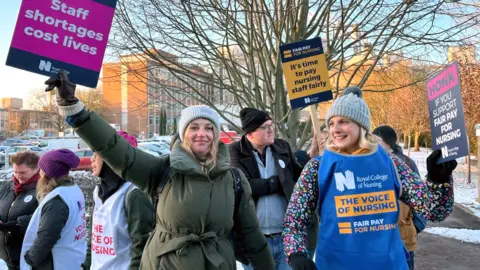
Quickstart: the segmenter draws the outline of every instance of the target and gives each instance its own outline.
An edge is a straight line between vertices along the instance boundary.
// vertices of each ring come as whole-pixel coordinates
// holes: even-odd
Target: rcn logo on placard
[[[40,71],[44,71],[56,74],[59,74],[57,73],[61,70],[58,68],[54,67],[50,61],[42,60],[40,60],[39,65],[38,67]],[[67,74],[70,74],[68,73],[70,72],[66,71]]]
[[[308,97],[304,98],[304,100],[305,103],[310,103],[311,101],[312,100]]]
[[[352,190],[355,189],[355,180],[353,172],[352,172],[348,170],[346,172],[345,170],[345,175],[341,173],[334,173],[335,183],[336,181],[336,189],[342,192],[345,190],[345,186],[348,190]]]
[[[448,151],[448,147],[447,146],[443,146],[441,149],[442,158],[447,158],[449,155]]]

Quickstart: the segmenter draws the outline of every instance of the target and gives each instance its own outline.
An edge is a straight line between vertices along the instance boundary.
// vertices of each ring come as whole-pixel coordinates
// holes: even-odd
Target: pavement
[[[415,254],[415,269],[422,270],[463,270],[480,269],[480,245],[460,241],[453,239],[422,232],[418,237],[419,243],[418,248]],[[454,210],[450,216],[443,222],[439,223],[432,223],[427,226],[434,227],[460,228],[480,230],[480,219],[466,212],[458,206],[455,206]]]

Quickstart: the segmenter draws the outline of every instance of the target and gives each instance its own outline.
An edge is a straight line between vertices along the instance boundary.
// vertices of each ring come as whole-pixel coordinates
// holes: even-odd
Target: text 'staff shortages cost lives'
[[[97,84],[100,71],[115,10],[116,0],[78,0],[74,1],[58,0],[23,0],[21,6],[6,64],[10,66],[44,75],[51,76],[57,73],[61,69],[67,71],[72,82],[94,88]]]
[[[320,37],[314,39],[297,42],[280,46],[282,60],[283,74],[284,74],[288,90],[288,94],[292,108],[293,109],[302,107],[333,99],[325,57]]]
[[[433,146],[434,150],[440,149],[442,152],[442,156],[438,163],[440,163],[462,157],[468,155],[469,151],[468,147],[464,116],[464,112],[461,91],[461,87],[459,73],[458,64],[456,62],[448,66],[433,78],[428,81],[427,86],[427,90]]]

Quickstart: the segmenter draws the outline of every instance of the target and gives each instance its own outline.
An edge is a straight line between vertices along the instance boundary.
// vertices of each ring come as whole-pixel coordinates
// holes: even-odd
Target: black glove
[[[441,184],[442,183],[446,183],[450,181],[452,172],[456,169],[457,164],[456,160],[449,161],[439,164],[436,163],[441,156],[441,150],[436,150],[431,153],[427,159],[427,166],[428,176],[427,176],[429,180],[435,183]]]
[[[7,232],[15,233],[19,232],[20,228],[20,227],[16,220],[12,221],[9,221],[5,223],[0,223],[0,230],[5,232],[9,231]]]
[[[308,258],[306,254],[302,252],[296,252],[289,256],[290,261],[290,265],[292,269],[293,270],[317,270],[317,268],[314,262]]]
[[[45,83],[47,86],[45,90],[47,92],[52,91],[55,87],[57,88],[56,95],[56,101],[58,106],[68,106],[76,104],[79,100],[75,96],[75,91],[76,85],[69,80],[68,76],[65,71],[61,70],[58,76],[49,78]]]
[[[282,187],[280,182],[278,176],[272,176],[266,179],[267,180],[269,185],[268,190],[268,194],[274,194],[283,193]]]

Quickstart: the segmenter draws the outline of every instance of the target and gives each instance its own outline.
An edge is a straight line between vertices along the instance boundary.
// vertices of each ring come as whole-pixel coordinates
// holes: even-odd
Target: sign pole
[[[317,112],[316,107],[315,105],[310,105],[309,108],[311,118],[314,132],[314,134],[318,134],[317,135],[316,137],[318,146],[322,145],[321,144],[320,131],[320,125],[321,127],[320,121],[319,121]],[[320,149],[319,150],[320,152]]]
[[[480,124],[477,124],[476,127],[477,145],[477,184],[477,201],[480,202],[480,159],[479,161],[480,155]]]

